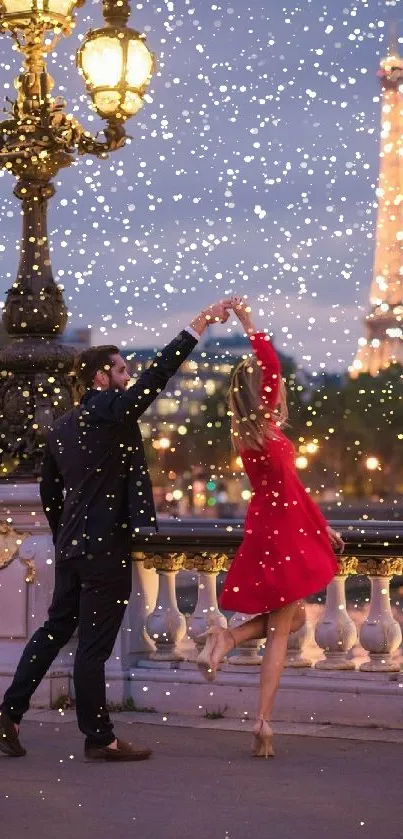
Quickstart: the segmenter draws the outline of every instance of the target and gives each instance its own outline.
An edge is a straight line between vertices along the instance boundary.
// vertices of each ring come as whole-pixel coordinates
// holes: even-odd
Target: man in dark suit
[[[106,706],[105,663],[112,651],[131,592],[131,557],[132,541],[141,526],[156,527],[156,517],[149,474],[137,421],[157,396],[193,349],[207,325],[228,320],[230,301],[222,301],[205,310],[155,357],[151,365],[127,391],[130,374],[116,346],[89,348],[78,358],[77,375],[87,390],[80,403],[58,420],[49,435],[45,448],[40,489],[42,502],[53,536],[55,547],[55,586],[48,619],[34,634],[24,650],[11,685],[7,691],[0,709],[0,751],[10,756],[23,756],[26,752],[19,740],[19,724],[29,705],[30,698],[60,650],[78,627],[78,644],[74,666],[74,678],[78,726],[85,736],[85,757],[96,760],[142,760],[151,754],[149,749],[136,748],[116,738]]]

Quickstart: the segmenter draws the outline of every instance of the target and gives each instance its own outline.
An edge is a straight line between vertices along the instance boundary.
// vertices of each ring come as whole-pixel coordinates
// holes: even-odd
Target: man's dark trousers
[[[12,683],[5,695],[2,707],[14,722],[19,723],[29,706],[30,698],[62,647],[68,642],[78,626],[78,644],[74,666],[74,679],[77,719],[80,730],[86,734],[86,745],[107,746],[115,739],[111,722],[106,707],[104,664],[111,654],[131,592],[131,559],[129,542],[117,543],[113,552],[78,557],[56,563],[54,593],[47,620],[34,634],[25,648]]]

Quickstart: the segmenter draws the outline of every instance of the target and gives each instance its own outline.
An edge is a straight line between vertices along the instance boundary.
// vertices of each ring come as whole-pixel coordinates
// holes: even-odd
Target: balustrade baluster
[[[146,628],[150,637],[155,643],[156,650],[150,653],[151,660],[170,661],[180,661],[185,658],[178,648],[178,645],[186,633],[186,619],[178,609],[176,594],[176,577],[179,570],[183,568],[185,556],[176,552],[162,555],[156,555],[146,560],[145,567],[154,567],[158,574],[159,582],[157,600],[154,611],[147,617]]]
[[[314,668],[324,670],[355,670],[355,664],[353,660],[348,657],[348,653],[357,641],[357,631],[354,623],[348,614],[347,610],[345,586],[347,576],[357,574],[358,560],[354,557],[343,557],[338,559],[339,572],[327,587],[325,608],[322,618],[317,624],[315,632],[315,639],[318,645],[324,651],[325,658],[317,661]]]
[[[213,625],[227,627],[227,621],[224,615],[219,610],[217,598],[217,574],[224,569],[228,560],[227,555],[216,553],[205,553],[201,554],[186,554],[185,567],[189,570],[196,570],[198,574],[198,598],[194,612],[189,616],[187,624],[189,637],[194,641],[198,652],[203,645],[205,641],[198,641],[198,637]]]
[[[155,610],[158,588],[158,576],[155,568],[145,567],[146,553],[133,553],[132,576],[132,593],[127,611],[130,628],[130,632],[127,641],[127,648],[128,662],[132,667],[139,658],[147,657],[150,653],[155,652],[155,642],[151,640],[146,628],[147,619]]]
[[[240,646],[239,645],[232,654],[228,657],[228,665],[242,666],[259,665],[261,664],[261,655],[259,655],[259,650],[266,639],[254,639],[252,640],[243,642]],[[240,625],[246,621],[251,619],[254,615],[239,613],[235,613],[230,619],[228,623],[229,628],[233,628]]]
[[[369,654],[369,660],[360,665],[360,671],[367,671],[396,672],[400,671],[400,663],[395,659],[394,655],[402,640],[402,634],[400,626],[393,616],[390,601],[390,580],[392,576],[403,574],[403,558],[384,559],[380,561],[374,558],[361,563],[362,572],[367,574],[371,584],[371,593],[370,608],[368,616],[362,625],[359,636],[361,644]]]
[[[285,667],[290,668],[310,668],[312,665],[312,660],[306,654],[306,648],[313,644],[314,638],[314,631],[312,622],[305,618],[304,624],[296,631],[290,633],[287,644],[287,653]]]

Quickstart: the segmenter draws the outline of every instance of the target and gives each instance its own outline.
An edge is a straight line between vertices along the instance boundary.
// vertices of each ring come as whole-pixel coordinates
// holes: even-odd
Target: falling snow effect
[[[400,372],[345,385],[340,398],[340,380],[320,376],[324,370],[345,370],[354,355],[370,285],[376,212],[375,190],[378,167],[379,97],[375,74],[388,42],[388,15],[397,13],[395,0],[322,5],[309,0],[300,5],[269,9],[262,2],[208,4],[164,1],[133,6],[132,25],[143,28],[158,57],[158,70],[142,113],[130,125],[133,141],[106,162],[82,158],[56,181],[57,193],[49,213],[55,276],[64,287],[72,325],[91,325],[94,340],[112,340],[127,348],[161,344],[212,299],[247,292],[262,328],[275,333],[276,345],[286,359],[293,422],[290,433],[298,447],[297,466],[302,470],[309,466],[315,495],[342,484],[348,492],[365,491],[365,483],[373,473],[372,491],[392,450],[394,471],[387,467],[388,494],[399,488],[402,431]],[[95,803],[81,793],[77,745],[58,728],[40,785],[7,774],[4,797],[15,809],[16,794],[52,814],[69,812],[68,831],[82,825],[82,812],[100,835],[111,812],[110,801],[122,801],[122,785],[108,779],[109,794]],[[327,746],[325,770],[306,756],[288,763],[284,807],[278,809],[288,817],[290,783],[301,796],[301,783],[314,770],[349,801],[357,762],[372,758],[371,768],[383,769],[384,750],[354,744],[350,766],[343,746],[343,772],[330,776],[341,755]],[[81,35],[99,16],[100,2],[86,3],[73,38],[61,42],[49,63],[59,93],[65,96],[73,113],[95,131],[99,121],[88,113],[88,101],[74,67],[74,54]],[[16,274],[20,219],[9,176],[1,172],[0,254],[4,293]],[[143,833],[155,813],[158,762],[150,777],[139,775],[137,800],[112,812],[113,828],[144,820]],[[222,773],[222,752],[213,766],[205,734],[190,745],[207,776],[217,778],[226,822],[234,815],[232,757]],[[191,802],[201,791],[178,748],[178,740],[161,731],[176,759],[176,783],[170,787],[166,806],[189,818],[183,805],[185,789]],[[210,404],[200,406],[201,428],[206,409],[207,444],[216,452],[229,428],[215,416]],[[5,96],[12,95],[11,78],[17,74],[19,61],[11,49],[11,40],[1,39],[1,66]],[[346,818],[366,831],[373,826],[371,809],[356,795]],[[262,800],[253,801],[260,784],[252,774],[248,804],[248,827]],[[180,464],[180,437],[194,438],[182,424],[170,450]],[[396,785],[390,789],[390,762],[376,781],[393,797]],[[161,756],[160,793],[172,768]],[[202,835],[209,835],[210,804],[203,811]],[[316,814],[328,831],[331,814]],[[174,499],[176,473],[167,469]],[[224,713],[211,709],[204,717],[219,719]],[[225,839],[237,839],[232,827],[225,828]],[[212,486],[220,469],[210,464]],[[50,747],[37,735],[38,752]],[[379,442],[379,431],[386,428],[392,433]],[[297,372],[287,357],[294,356],[300,368]],[[343,800],[339,793],[336,829]],[[235,737],[224,745],[230,755]],[[365,481],[356,463],[364,464]],[[399,599],[393,609],[400,617]],[[299,772],[304,759],[308,772]]]
[[[146,32],[149,45],[158,55],[158,70],[143,111],[129,123],[130,145],[105,161],[83,159],[57,179],[57,193],[49,210],[55,276],[64,286],[73,325],[92,325],[96,337],[125,341],[127,345],[159,345],[192,311],[193,294],[203,305],[220,295],[247,291],[259,307],[262,326],[274,329],[279,348],[295,356],[307,369],[346,368],[354,352],[371,277],[378,147],[379,105],[376,71],[389,39],[385,3],[348,3],[341,10],[311,2],[270,11],[260,2],[249,3],[240,10],[229,2],[198,6],[183,1],[132,5],[131,24]],[[88,113],[88,101],[73,62],[81,34],[100,20],[100,3],[87,4],[77,15],[78,24],[72,38],[61,40],[48,65],[60,94],[66,97],[70,110],[93,130],[102,124]],[[17,254],[11,244],[19,241],[19,208],[11,193],[11,178],[2,172],[0,243],[4,292],[15,274]],[[11,78],[17,73],[19,60],[11,48],[11,38],[1,40],[4,95],[12,95]]]

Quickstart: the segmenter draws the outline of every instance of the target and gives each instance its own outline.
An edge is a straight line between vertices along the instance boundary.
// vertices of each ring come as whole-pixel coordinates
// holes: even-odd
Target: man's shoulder
[[[97,433],[105,432],[110,435],[113,429],[115,434],[127,436],[128,432],[133,437],[137,437],[140,432],[136,419],[130,421],[130,426],[126,427],[119,414],[115,409],[117,402],[127,407],[130,403],[130,390],[124,390],[109,388],[101,391],[95,390],[91,390],[86,393],[79,407],[78,415],[77,419],[78,425],[85,425],[89,428],[97,429]]]
[[[99,415],[103,416],[104,409],[106,408],[118,398],[121,398],[127,392],[118,388],[108,388],[104,390],[98,390],[94,389],[88,390],[81,401],[78,411],[78,415],[84,418],[90,418]]]
[[[75,421],[79,414],[79,407],[77,406],[70,409],[56,419],[49,433],[49,436],[55,435],[67,426],[71,424],[72,421]]]

